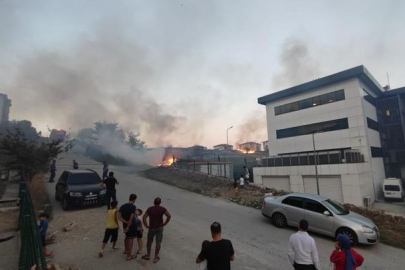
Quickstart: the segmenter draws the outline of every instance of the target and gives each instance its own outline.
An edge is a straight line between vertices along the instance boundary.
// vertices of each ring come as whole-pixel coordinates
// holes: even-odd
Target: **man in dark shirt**
[[[50,168],[50,177],[49,181],[50,183],[54,182],[54,180],[56,172],[56,160],[53,160],[51,165]]]
[[[73,169],[79,169],[79,165],[76,160],[73,160]]]
[[[109,173],[109,177],[103,180],[103,183],[106,187],[106,200],[107,208],[109,211],[111,201],[116,201],[116,190],[115,185],[119,185],[119,182],[114,178],[114,174],[115,173],[111,172]]]
[[[151,251],[152,243],[156,235],[156,241],[154,263],[156,263],[160,260],[159,253],[161,248],[161,244],[163,236],[163,227],[167,225],[170,221],[171,217],[170,213],[164,207],[160,206],[161,202],[161,198],[157,197],[154,201],[154,206],[148,208],[146,212],[143,217],[143,222],[145,227],[149,229],[147,239],[147,255],[142,256],[142,259],[150,260]],[[164,214],[167,220],[163,221],[163,218]],[[147,219],[149,216],[149,225]]]
[[[132,255],[132,253],[133,241],[136,236],[136,228],[134,222],[136,207],[134,204],[137,198],[137,194],[131,194],[129,197],[129,202],[125,204],[124,204],[120,207],[118,215],[118,219],[123,223],[123,229],[126,236],[124,242],[126,258],[128,261],[136,258],[137,256],[136,254]]]
[[[205,260],[207,260],[207,270],[230,270],[231,266],[230,262],[234,260],[234,250],[231,241],[222,238],[221,231],[221,226],[219,222],[214,222],[211,226],[211,232],[213,241],[208,244],[203,246],[203,248],[201,252],[196,259],[196,263],[200,263]]]

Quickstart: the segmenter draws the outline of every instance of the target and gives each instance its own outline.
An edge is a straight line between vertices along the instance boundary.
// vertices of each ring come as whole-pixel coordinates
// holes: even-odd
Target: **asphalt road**
[[[128,263],[122,258],[113,260],[108,258],[87,260],[76,254],[60,254],[65,260],[70,257],[73,262],[82,269],[126,269],[134,267],[140,269],[197,269],[195,259],[199,252],[203,240],[210,239],[209,225],[214,221],[221,222],[223,230],[223,237],[232,241],[235,251],[235,260],[232,264],[232,269],[293,269],[287,258],[287,243],[290,235],[295,232],[295,228],[283,229],[278,229],[262,216],[259,210],[238,205],[221,199],[207,197],[141,177],[135,173],[142,168],[114,167],[110,166],[120,183],[117,191],[120,204],[126,202],[130,192],[138,195],[136,206],[144,210],[153,203],[153,199],[158,196],[162,198],[162,203],[172,215],[172,220],[165,229],[160,263],[156,264],[138,259]],[[374,246],[360,246],[355,249],[366,258],[361,269],[405,269],[405,251],[382,244],[378,244]],[[334,247],[333,239],[317,235],[310,234],[315,238],[320,258],[322,269],[329,269],[329,257]],[[101,172],[101,165],[82,157],[75,156],[82,168],[86,167],[96,169]],[[59,163],[58,177],[62,170],[70,165],[72,156]],[[60,209],[60,203],[55,203],[55,217],[65,214]],[[80,250],[81,254],[87,252],[96,254],[99,246],[99,241],[92,250]],[[48,185],[49,190],[53,198],[53,185]],[[100,208],[100,215],[104,213]]]

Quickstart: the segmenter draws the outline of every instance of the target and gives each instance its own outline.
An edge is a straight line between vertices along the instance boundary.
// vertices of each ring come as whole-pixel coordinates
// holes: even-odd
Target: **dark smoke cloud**
[[[281,68],[281,72],[273,76],[272,81],[273,91],[277,91],[297,85],[315,79],[318,74],[319,74],[318,65],[311,55],[308,46],[304,41],[297,39],[293,38],[289,38],[284,42],[281,53],[279,62]]]

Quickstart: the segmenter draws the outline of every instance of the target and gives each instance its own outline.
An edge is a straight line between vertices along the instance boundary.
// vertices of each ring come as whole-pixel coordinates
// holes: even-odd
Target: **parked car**
[[[346,234],[349,238],[354,246],[358,243],[367,244],[374,244],[379,243],[380,233],[376,225],[369,219],[346,209],[337,202],[321,196],[309,194],[294,193],[274,198],[276,197],[266,197],[263,202],[262,213],[264,216],[270,218],[275,226],[281,228],[287,226],[293,226],[297,227],[301,219],[306,219],[309,223],[309,230],[318,233],[330,236],[335,238],[339,234]]]
[[[62,174],[57,182],[55,189],[55,200],[60,200],[62,203],[62,207],[64,211],[69,210],[72,206],[81,207],[91,205],[101,205],[105,204],[105,196],[106,192],[105,188],[101,186],[102,181],[99,175],[95,171],[91,170],[65,170]]]
[[[384,179],[383,185],[384,197],[386,201],[391,200],[398,200],[404,202],[405,192],[402,185],[401,179],[395,178],[386,178],[388,179]]]

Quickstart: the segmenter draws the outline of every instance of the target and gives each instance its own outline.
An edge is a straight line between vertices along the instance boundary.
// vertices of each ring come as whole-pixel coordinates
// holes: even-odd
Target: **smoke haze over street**
[[[147,1],[123,1],[118,4],[107,1],[67,1],[51,3],[44,1],[4,1],[0,2],[0,70],[0,92],[7,94],[12,100],[11,119],[30,119],[38,130],[45,132],[47,127],[77,130],[91,126],[97,121],[118,122],[123,129],[140,133],[149,146],[189,146],[195,144],[210,146],[225,142],[226,130],[230,125],[235,127],[229,134],[230,143],[267,140],[265,108],[257,103],[257,97],[362,64],[374,74],[381,84],[387,84],[387,71],[393,88],[405,85],[405,71],[402,67],[404,60],[405,31],[403,14],[405,10],[404,3],[392,1],[392,5],[377,3],[369,6],[367,1],[330,3],[316,1],[309,5],[299,2],[285,4],[274,1]]]

